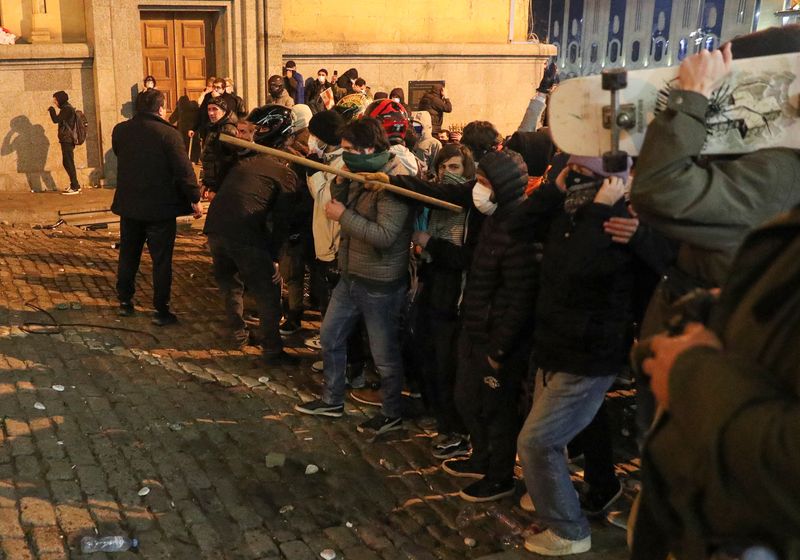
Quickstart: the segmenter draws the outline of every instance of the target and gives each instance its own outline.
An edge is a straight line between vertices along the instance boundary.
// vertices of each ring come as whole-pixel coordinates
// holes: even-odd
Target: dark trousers
[[[153,306],[158,312],[169,311],[172,276],[172,258],[176,235],[176,219],[158,221],[145,221],[122,217],[120,221],[120,246],[118,267],[117,290],[119,302],[132,302],[135,291],[135,280],[139,267],[143,248],[146,242],[152,262]]]
[[[70,188],[74,190],[80,189],[80,185],[78,181],[77,176],[74,159],[74,153],[75,145],[71,143],[64,143],[60,143],[62,154],[62,164],[70,179]]]
[[[466,430],[454,402],[454,391],[457,363],[457,347],[459,328],[458,319],[449,319],[432,315],[428,309],[422,307],[419,311],[416,347],[423,358],[420,362],[423,370],[423,394],[437,421],[438,433],[456,433],[465,434]]]
[[[217,235],[208,235],[208,241],[213,261],[213,267],[215,279],[223,296],[228,324],[232,330],[235,339],[242,340],[247,338],[247,330],[243,315],[243,293],[246,285],[249,294],[255,299],[259,314],[261,343],[264,355],[273,356],[280,354],[283,348],[279,330],[280,316],[280,287],[272,282],[273,266],[271,255],[268,250],[244,245],[239,242]]]
[[[321,317],[324,317],[333,289],[338,281],[339,275],[337,261],[322,261],[315,258],[314,265],[314,270],[311,279],[311,291],[319,306]]]
[[[279,262],[281,275],[286,285],[287,297],[284,314],[288,320],[299,323],[302,319],[304,310],[304,287],[305,267],[308,254],[309,239],[302,235],[297,239],[288,241],[282,246]]]
[[[486,346],[471,343],[468,333],[462,330],[458,344],[458,366],[455,385],[455,405],[470,435],[473,450],[472,459],[478,469],[485,469],[487,479],[499,482],[510,481],[513,477],[516,454],[516,444],[522,421],[518,404],[521,390],[521,383],[526,371],[528,354],[527,347],[518,349],[508,356],[500,371],[493,370],[488,363]],[[500,381],[499,387],[493,389],[483,381],[486,376],[493,376]]]
[[[608,418],[607,407],[604,402],[589,425],[572,440],[568,447],[571,455],[576,455],[583,452],[585,461],[584,478],[589,487],[597,490],[612,490],[616,489],[618,482],[615,474],[614,465],[612,437],[611,430]]]

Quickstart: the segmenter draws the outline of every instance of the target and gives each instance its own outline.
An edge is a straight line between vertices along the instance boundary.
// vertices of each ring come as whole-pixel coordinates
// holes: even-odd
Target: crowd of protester
[[[504,139],[491,122],[471,121],[460,134],[441,134],[452,103],[436,85],[411,113],[401,88],[374,94],[355,68],[331,75],[323,68],[305,81],[293,61],[268,81],[267,104],[247,112],[228,79],[210,78],[193,132],[203,139],[201,185],[194,184],[187,158],[176,153],[179,134],[162,125],[163,97],[153,88],[138,95],[138,116],[114,130],[114,150],[121,162],[114,211],[122,215],[119,294],[122,315],[135,313],[132,280],[145,240],[154,256],[155,324],[176,322],[168,306],[174,229],[162,224],[196,206],[202,189],[210,200],[205,229],[233,346],[261,345],[266,366],[297,363],[284,349],[284,338],[303,329],[305,277],[310,276],[310,299],[323,315],[319,334],[304,341],[322,356],[312,367],[324,377],[319,398],[294,407],[323,421],[344,416],[347,397],[380,408],[356,429],[374,437],[403,428],[405,396],[420,396],[437,427],[430,452],[447,474],[465,479],[460,499],[485,503],[515,495],[515,463],[519,457],[526,489],[519,506],[537,514],[538,528],[525,534],[525,549],[547,556],[583,553],[591,549],[590,517],[601,515],[621,497],[604,399],[614,383],[632,364],[639,376],[643,488],[630,529],[635,559],[744,558],[747,551],[774,555],[757,558],[800,558],[800,488],[793,470],[800,460],[798,384],[798,217],[800,157],[795,149],[773,148],[738,157],[700,158],[705,132],[704,118],[713,87],[730,71],[731,59],[800,50],[797,25],[744,37],[713,52],[704,51],[683,60],[665,110],[650,123],[640,157],[621,172],[606,172],[602,159],[561,153],[547,130],[546,98],[558,80],[555,65],[548,66],[516,132]],[[325,164],[330,170],[320,171],[219,140],[223,133]],[[575,446],[583,451],[586,488],[576,493],[565,452]],[[389,184],[455,204],[461,212],[421,203],[385,188]],[[143,156],[134,154],[144,133],[162,139]],[[245,292],[255,301],[258,333],[245,310]],[[359,173],[360,181],[340,177],[336,169]],[[146,195],[130,196],[144,182],[153,185]],[[180,160],[171,173],[164,157]]]

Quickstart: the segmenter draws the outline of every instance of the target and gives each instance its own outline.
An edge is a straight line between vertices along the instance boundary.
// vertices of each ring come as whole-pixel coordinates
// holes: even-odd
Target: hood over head
[[[555,146],[549,134],[546,131],[541,130],[534,132],[522,132],[518,131],[513,134],[506,144],[508,148],[521,154],[527,166],[529,176],[535,177],[539,177],[544,174],[556,151]]]
[[[412,120],[417,122],[422,125],[422,132],[421,137],[426,138],[432,137],[432,122],[430,113],[427,111],[417,111],[412,113]]]
[[[292,133],[296,133],[303,129],[307,128],[313,114],[309,106],[304,104],[295,104],[291,109],[293,119],[292,124]]]
[[[59,106],[62,107],[68,102],[69,98],[68,94],[65,91],[61,90],[54,93],[53,96],[56,100]]]
[[[521,201],[528,183],[527,166],[519,153],[509,150],[502,151],[492,151],[483,156],[478,165],[479,172],[491,183],[494,194],[494,199],[500,210],[505,206],[516,204]]]

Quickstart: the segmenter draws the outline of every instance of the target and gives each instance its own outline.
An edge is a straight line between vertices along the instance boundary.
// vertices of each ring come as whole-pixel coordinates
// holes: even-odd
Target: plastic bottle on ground
[[[138,540],[129,538],[124,536],[113,536],[97,538],[87,536],[81,539],[81,549],[82,553],[106,552],[117,552],[129,550],[138,546]]]

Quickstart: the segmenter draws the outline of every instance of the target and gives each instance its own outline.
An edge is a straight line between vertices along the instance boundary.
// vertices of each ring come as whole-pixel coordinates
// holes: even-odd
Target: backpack
[[[84,113],[80,109],[75,109],[75,126],[73,130],[73,136],[75,140],[75,145],[82,145],[86,140],[88,128],[88,121]]]

